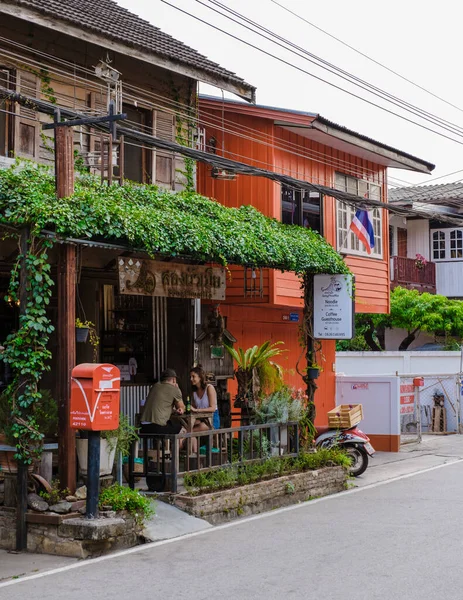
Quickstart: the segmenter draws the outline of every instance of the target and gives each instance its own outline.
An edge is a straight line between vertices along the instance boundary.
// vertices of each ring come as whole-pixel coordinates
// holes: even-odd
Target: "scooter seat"
[[[323,426],[317,426],[316,431],[317,431],[316,436],[317,437],[329,431],[330,431],[331,428],[330,427],[326,425],[325,426],[321,425]]]

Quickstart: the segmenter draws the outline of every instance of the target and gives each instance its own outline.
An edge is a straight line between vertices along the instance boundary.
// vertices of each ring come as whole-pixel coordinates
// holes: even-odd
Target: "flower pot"
[[[117,438],[113,438],[110,445],[106,439],[100,439],[100,476],[108,475],[112,473],[116,450]],[[85,476],[87,474],[88,452],[88,439],[79,438],[81,439],[76,439],[76,445],[78,461],[81,474]]]
[[[76,342],[86,342],[88,337],[89,332],[89,328],[77,327],[75,328],[76,332]]]
[[[0,473],[17,473],[17,462],[14,458],[15,450],[0,450]],[[6,438],[4,434],[0,433],[0,445],[10,445]]]
[[[308,367],[307,372],[308,379],[312,379],[310,380],[317,379],[319,376],[320,370],[317,368],[309,368]]]

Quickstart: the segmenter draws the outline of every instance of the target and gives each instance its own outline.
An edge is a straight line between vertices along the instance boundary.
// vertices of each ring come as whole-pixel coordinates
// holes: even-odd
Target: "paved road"
[[[7,587],[0,586],[0,599],[17,600],[44,598],[48,600],[76,600],[91,596],[100,600],[209,599],[280,599],[284,598],[365,600],[386,599],[402,600],[461,599],[463,591],[461,565],[463,538],[463,461],[406,478],[303,504],[292,510],[278,511],[224,528],[215,528],[191,537],[147,547],[114,557],[80,563],[78,567],[31,580],[16,581]]]

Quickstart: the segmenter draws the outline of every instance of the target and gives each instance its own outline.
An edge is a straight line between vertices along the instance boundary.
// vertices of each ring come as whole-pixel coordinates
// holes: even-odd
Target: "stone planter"
[[[181,509],[188,513],[205,520],[212,524],[218,524],[242,516],[246,516],[305,501],[310,499],[335,493],[345,489],[345,484],[348,474],[342,467],[328,467],[319,470],[293,474],[225,490],[213,492],[197,496],[190,496],[186,494],[178,494],[173,497],[174,504]]]
[[[108,475],[112,473],[115,456],[117,439],[114,437],[110,445],[106,439],[100,439],[100,476]],[[83,476],[87,475],[88,440],[88,439],[81,438],[76,440],[76,447],[80,471]]]
[[[31,552],[82,558],[97,557],[109,552],[138,545],[142,540],[143,527],[137,524],[132,516],[124,512],[117,514],[113,517],[90,520],[73,515],[39,514],[28,511],[27,516],[27,550]],[[0,507],[0,548],[9,550],[14,549],[16,540],[16,509]]]

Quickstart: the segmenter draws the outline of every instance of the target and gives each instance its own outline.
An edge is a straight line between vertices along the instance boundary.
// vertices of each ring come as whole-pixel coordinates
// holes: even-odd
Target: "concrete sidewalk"
[[[457,461],[463,459],[463,435],[437,436],[425,435],[421,444],[412,444],[404,446],[399,453],[388,453],[380,452],[376,453],[364,475],[352,481],[353,485],[360,487],[390,480],[400,476],[420,472],[439,465]],[[186,514],[172,506],[158,501],[156,505],[156,515],[147,523],[146,536],[148,540],[156,541],[181,536],[202,529],[212,527],[209,523]],[[0,549],[0,582],[11,578],[15,578],[68,565],[78,559],[37,554],[12,554]]]
[[[352,482],[359,487],[389,480],[404,475],[419,472],[443,464],[454,462],[463,458],[463,435],[449,435],[445,436],[431,435],[424,435],[421,444],[414,443],[403,445],[399,453],[378,452],[370,460],[369,466],[366,473]]]

